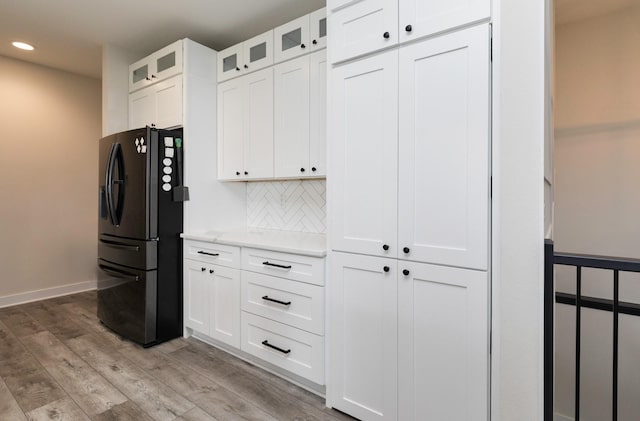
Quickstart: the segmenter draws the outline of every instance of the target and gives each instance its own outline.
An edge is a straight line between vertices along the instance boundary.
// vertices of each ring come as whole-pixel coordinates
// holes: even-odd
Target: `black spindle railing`
[[[553,369],[554,345],[553,341],[554,321],[553,307],[556,302],[564,304],[575,305],[576,309],[575,376],[575,398],[574,421],[580,421],[580,370],[581,360],[580,356],[581,332],[581,308],[589,308],[613,312],[612,407],[612,420],[617,421],[618,415],[618,365],[619,343],[619,314],[627,314],[640,316],[640,304],[620,302],[619,295],[619,272],[640,272],[640,260],[612,257],[558,253],[554,252],[552,240],[545,240],[545,303],[544,364],[545,368],[544,377],[544,421],[553,421]],[[613,300],[582,296],[582,268],[592,268],[609,270],[613,271]],[[554,265],[572,266],[576,268],[576,294],[555,293],[554,270]]]

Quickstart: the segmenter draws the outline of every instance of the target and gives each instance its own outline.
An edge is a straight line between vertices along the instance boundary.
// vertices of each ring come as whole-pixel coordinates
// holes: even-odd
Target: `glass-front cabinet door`
[[[243,57],[243,43],[239,43],[222,51],[218,54],[218,83],[234,77],[239,76],[242,72],[244,60]]]
[[[304,54],[308,51],[309,37],[309,15],[306,15],[274,29],[274,40],[275,44],[274,61],[276,63]]]
[[[273,30],[264,33],[244,42],[243,45],[243,56],[244,62],[242,67],[244,72],[250,72],[264,68],[273,64]]]
[[[131,92],[143,87],[151,83],[150,80],[151,80],[150,63],[148,59],[143,59],[129,66],[129,91]]]
[[[324,48],[326,47],[327,30],[326,7],[313,12],[309,16],[310,48],[314,50]]]
[[[180,40],[168,46],[163,48],[152,55],[153,60],[152,62],[153,70],[151,76],[152,82],[160,81],[181,73],[182,71],[182,40]]]

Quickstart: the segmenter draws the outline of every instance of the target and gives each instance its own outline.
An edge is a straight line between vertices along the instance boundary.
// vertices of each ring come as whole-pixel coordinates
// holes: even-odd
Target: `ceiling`
[[[616,12],[631,7],[640,7],[640,0],[554,0],[555,18],[556,25],[575,22],[598,16]]]
[[[154,0],[0,0],[0,55],[11,57],[96,78],[101,77],[101,47],[109,44],[128,50],[142,57],[178,39],[187,37],[214,49],[220,50],[324,6],[326,0],[186,0],[176,1]],[[36,50],[29,52],[16,49],[10,43],[17,40],[27,42],[35,46]]]

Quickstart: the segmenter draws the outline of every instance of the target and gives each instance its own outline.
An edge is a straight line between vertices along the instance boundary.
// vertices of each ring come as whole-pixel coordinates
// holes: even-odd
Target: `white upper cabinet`
[[[439,420],[462,421],[487,421],[489,417],[488,405],[489,399],[489,284],[487,272],[408,262],[398,261],[398,322],[398,420],[407,421]],[[369,287],[363,284],[362,291],[369,291]]]
[[[309,72],[309,57],[305,56],[274,66],[275,90],[275,177],[298,177],[306,175],[310,172],[309,165],[309,109],[310,105]]]
[[[343,8],[337,8],[345,3],[344,1],[328,1],[331,17],[329,21],[329,34],[331,46],[329,50],[329,60],[332,64],[398,44],[398,11],[397,2],[392,0],[362,0],[350,4]]]
[[[489,25],[481,25],[400,48],[399,111],[399,207],[398,257],[423,262],[485,270],[488,266],[490,186],[489,156],[490,145],[489,118]]]
[[[182,73],[183,69],[183,41],[179,40],[136,62],[129,66],[129,93],[176,75]]]
[[[453,29],[490,18],[490,0],[362,0],[358,1],[340,0],[327,0],[327,7],[331,15],[329,33],[331,38],[330,63],[337,63],[401,43]]]
[[[310,44],[309,46],[312,51],[326,47],[327,33],[327,28],[326,9],[323,8],[309,14],[309,30]]]
[[[400,0],[399,4],[400,42],[402,42],[437,33],[489,18],[491,10],[490,0]]]
[[[164,129],[181,126],[183,122],[183,79],[182,75],[178,75],[162,81],[141,90],[134,92],[129,95],[129,128],[135,128],[150,126]]]
[[[309,15],[306,15],[287,23],[274,29],[274,41],[275,45],[274,52],[274,62],[277,63],[305,54],[309,51]]]
[[[398,51],[390,51],[385,53],[333,68],[331,78],[332,99],[329,108],[329,129],[332,185],[330,202],[333,219],[330,227],[331,248],[335,250],[389,257],[398,256],[397,243],[398,118]]]
[[[248,40],[230,47],[218,53],[218,83],[222,81],[264,68],[273,64],[273,29]]]
[[[225,180],[240,180],[268,178],[273,177],[274,170],[273,153],[273,120],[273,68],[267,68],[218,85],[218,178]]]

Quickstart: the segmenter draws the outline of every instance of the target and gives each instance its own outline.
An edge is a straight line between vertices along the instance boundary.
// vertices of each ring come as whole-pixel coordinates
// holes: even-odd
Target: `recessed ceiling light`
[[[11,43],[13,44],[12,45],[17,48],[30,51],[35,49],[34,48],[32,45],[23,42],[15,41]]]

